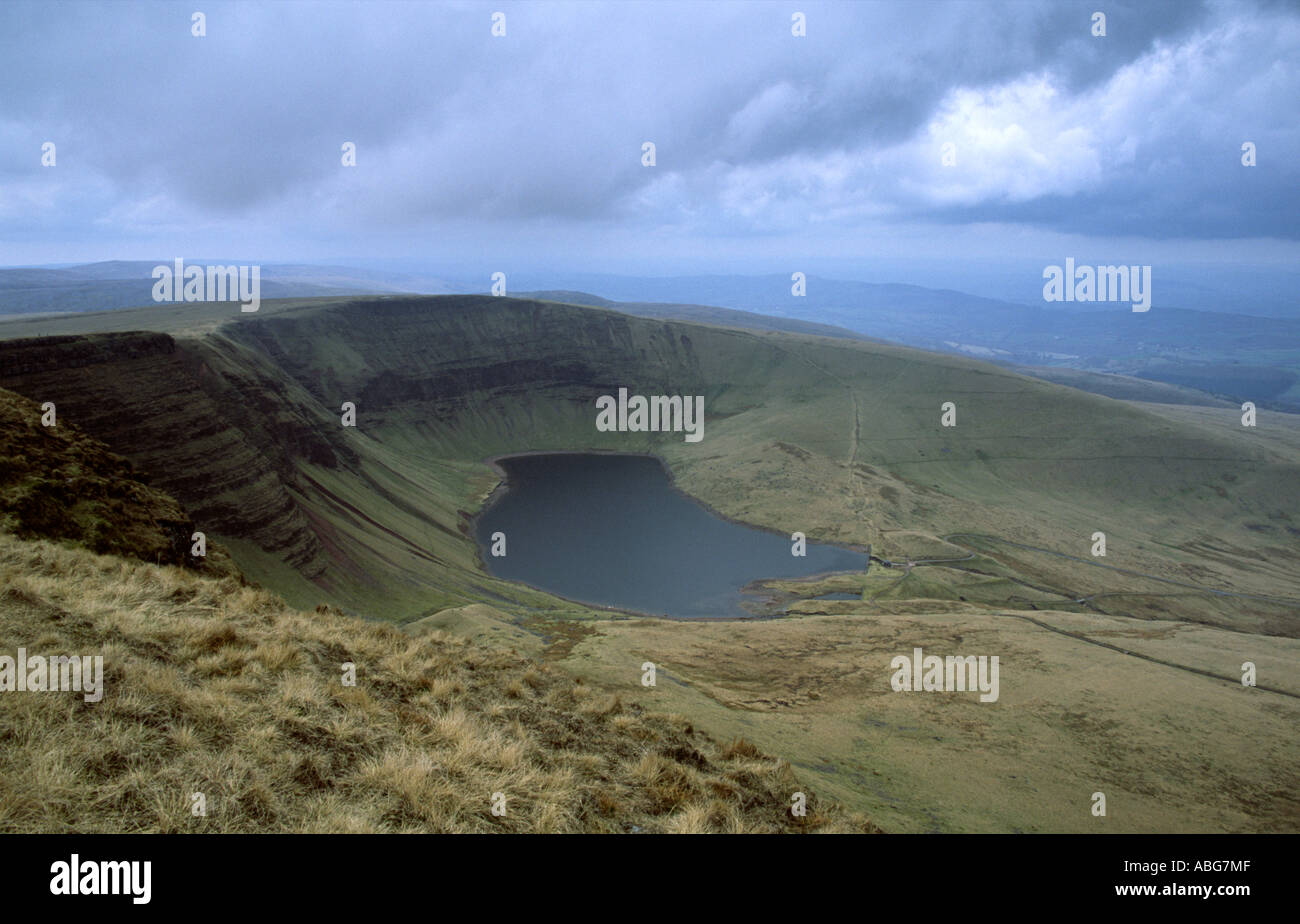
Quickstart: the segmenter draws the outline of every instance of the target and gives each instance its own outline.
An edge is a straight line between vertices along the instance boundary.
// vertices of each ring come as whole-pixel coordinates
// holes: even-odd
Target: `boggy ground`
[[[899,831],[1159,832],[1300,831],[1300,751],[1294,731],[1300,721],[1300,642],[1168,620],[1146,620],[1044,609],[993,609],[975,604],[913,600],[910,605],[834,602],[848,613],[745,622],[686,623],[655,620],[600,622],[559,662],[573,672],[653,707],[687,713],[715,735],[741,735],[785,756],[823,792]],[[890,659],[916,647],[930,654],[999,655],[999,699],[985,704],[975,692],[893,692]],[[1254,661],[1260,681],[1275,690],[1242,687],[1240,665]],[[644,660],[657,664],[659,682],[650,690],[636,688]],[[1091,814],[1095,791],[1107,795],[1106,817]]]

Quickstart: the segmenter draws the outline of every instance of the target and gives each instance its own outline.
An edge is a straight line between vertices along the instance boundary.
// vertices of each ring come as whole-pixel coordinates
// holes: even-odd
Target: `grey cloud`
[[[993,88],[1034,74],[1049,74],[1064,98],[1092,92],[1154,48],[1176,45],[1204,31],[1268,17],[1295,24],[1297,13],[1283,4],[1072,2],[1059,3],[800,3],[810,22],[806,40],[789,36],[789,4],[206,4],[208,36],[189,36],[190,5],[15,3],[0,5],[0,83],[7,91],[0,117],[0,180],[10,191],[9,207],[0,198],[0,240],[71,226],[126,237],[168,227],[255,222],[285,235],[345,235],[391,228],[433,229],[448,221],[591,223],[594,241],[609,220],[650,229],[679,224],[698,234],[801,234],[808,215],[888,224],[891,212],[941,225],[999,221],[1081,233],[1126,234],[1136,220],[1149,235],[1297,236],[1285,213],[1294,206],[1296,139],[1272,124],[1294,120],[1287,81],[1262,86],[1257,110],[1238,114],[1242,129],[1269,141],[1269,161],[1231,201],[1212,193],[1226,182],[1243,181],[1189,125],[1181,166],[1158,150],[1180,139],[1179,126],[1132,125],[1138,159],[1109,168],[1099,187],[1016,202],[994,195],[960,206],[916,198],[933,178],[886,153],[919,137],[957,87]],[[856,175],[838,189],[833,175],[839,160],[889,163],[889,173]],[[35,153],[48,137],[60,142],[58,173],[41,172]],[[790,165],[831,163],[825,178],[783,175]],[[508,13],[508,38],[489,36],[489,13],[499,7]],[[1107,38],[1092,39],[1088,22],[1097,5],[1107,12]],[[357,142],[359,168],[339,168],[339,146]],[[640,144],[658,144],[658,167],[640,167]],[[1194,108],[1184,99],[1171,118],[1193,120]],[[758,200],[748,209],[733,200],[752,191]],[[1228,69],[1223,80],[1246,80],[1251,75]]]

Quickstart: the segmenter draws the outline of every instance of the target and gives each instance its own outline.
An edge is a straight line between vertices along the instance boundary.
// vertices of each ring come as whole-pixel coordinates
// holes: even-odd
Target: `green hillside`
[[[253,316],[163,307],[45,322],[61,333],[79,319],[90,334],[0,342],[0,385],[59,404],[68,419],[116,445],[228,542],[244,569],[303,604],[321,599],[399,621],[491,596],[529,608],[572,610],[573,606],[491,579],[477,565],[467,520],[496,482],[484,460],[501,453],[547,449],[655,451],[664,457],[681,486],[729,516],[811,538],[871,545],[879,556],[900,557],[896,531],[993,533],[1085,556],[1094,530],[1106,531],[1112,551],[1137,571],[1177,577],[1191,569],[1211,582],[1235,587],[1247,571],[1264,586],[1293,580],[1298,551],[1293,543],[1256,562],[1260,536],[1250,524],[1289,524],[1287,497],[1295,459],[1240,428],[1216,433],[1178,426],[1139,407],[1026,378],[985,364],[885,345],[639,319],[598,309],[484,296],[286,301]],[[625,385],[646,393],[706,395],[706,439],[693,445],[668,434],[599,433],[594,426],[594,399]],[[940,427],[941,404],[957,405],[957,426]],[[167,335],[95,331],[128,323]],[[357,406],[357,427],[341,426],[341,405]],[[43,327],[0,324],[5,333],[43,333]]]
[[[625,698],[686,715],[720,738],[743,736],[788,759],[823,792],[897,830],[1092,830],[1074,803],[1102,784],[1131,801],[1106,830],[1294,830],[1296,744],[1270,736],[1298,718],[1293,680],[1300,626],[1300,527],[1295,497],[1300,431],[1293,416],[1261,411],[1258,428],[1242,428],[1238,408],[1148,405],[1094,395],[976,361],[877,343],[627,316],[602,307],[481,296],[284,300],[242,317],[222,306],[166,307],[0,324],[0,384],[36,401],[55,400],[64,418],[126,456],[228,548],[244,573],[305,609],[326,602],[351,613],[527,650]],[[877,563],[866,576],[780,584],[771,600],[788,619],[711,625],[620,619],[487,574],[479,561],[470,519],[499,480],[489,460],[511,452],[560,449],[652,452],[664,459],[679,487],[725,515],[787,534],[870,547]],[[1012,679],[997,709],[901,698],[887,688],[889,657],[916,644],[1002,651]],[[704,438],[596,431],[594,399],[623,387],[642,394],[704,394]],[[678,682],[644,691],[627,670],[649,656]],[[1260,687],[1244,692],[1236,678],[1245,659],[1260,665]],[[968,764],[962,776],[934,770],[936,756]],[[1089,554],[1097,530],[1108,538],[1105,559]],[[356,405],[356,427],[341,425],[343,403]],[[945,402],[956,405],[956,427],[940,425]],[[815,601],[817,594],[848,591],[858,599]]]

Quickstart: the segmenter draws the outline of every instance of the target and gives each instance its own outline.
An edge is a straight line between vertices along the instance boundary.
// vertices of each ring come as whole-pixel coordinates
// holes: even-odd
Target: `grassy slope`
[[[1295,831],[1300,827],[1300,786],[1294,730],[1300,717],[1295,679],[1300,643],[1186,624],[1013,608],[953,610],[923,602],[912,613],[895,606],[858,605],[851,613],[748,623],[685,624],[656,621],[603,623],[563,661],[570,670],[593,681],[626,675],[634,659],[651,658],[659,665],[661,683],[641,699],[648,707],[682,712],[718,734],[739,734],[788,757],[819,792],[865,811],[890,831],[1152,832]],[[982,705],[973,694],[895,693],[889,689],[890,659],[917,646],[933,654],[983,654],[1000,656],[1000,698]],[[1243,687],[1232,679],[1243,660],[1253,660],[1268,682],[1290,688],[1291,696]],[[1087,637],[1165,661],[1156,664],[1089,643]],[[1107,793],[1108,816],[1097,819],[1090,811],[1094,791]],[[1209,670],[1228,679],[1211,679],[1179,665]],[[1062,635],[1050,627],[1074,631],[1084,638]]]
[[[743,740],[719,746],[681,717],[651,713],[513,653],[430,632],[411,637],[387,625],[362,622],[328,610],[300,613],[265,591],[175,568],[153,566],[0,533],[0,650],[103,655],[106,690],[102,702],[86,704],[79,693],[6,693],[0,701],[0,830],[12,832],[255,831],[365,832],[863,831],[873,826],[810,797],[808,816],[797,820],[786,811],[793,793],[804,791],[786,763],[766,757]],[[342,685],[341,664],[357,664],[357,685]],[[207,816],[190,813],[194,792],[205,793]],[[498,791],[506,796],[506,814],[492,815],[492,799]]]
[[[334,307],[237,327],[231,337],[277,357],[323,407],[356,400],[363,423],[348,439],[371,439],[391,451],[384,462],[408,485],[418,480],[410,461],[424,466],[429,492],[445,499],[485,487],[471,475],[440,475],[437,467],[476,462],[498,452],[552,448],[610,448],[659,451],[685,488],[730,515],[789,532],[889,548],[893,530],[984,531],[990,521],[1024,541],[1086,554],[1091,533],[1100,528],[1136,570],[1177,573],[1192,549],[1211,540],[1216,552],[1190,554],[1228,583],[1257,543],[1247,522],[1287,522],[1286,492],[1295,458],[1244,430],[1216,433],[1178,426],[1130,405],[1031,380],[978,363],[885,346],[627,319],[604,312],[479,299],[396,302]],[[593,397],[626,382],[644,392],[705,392],[710,412],[704,443],[597,433],[591,423]],[[485,383],[465,381],[462,370],[497,363],[502,378]],[[1276,560],[1267,581],[1288,582],[1297,561],[1294,551]],[[939,406],[946,400],[958,403],[958,428],[939,427]],[[445,509],[434,516],[444,528],[459,525]]]
[[[215,544],[204,561],[187,558],[192,522],[176,500],[139,480],[130,463],[66,422],[44,428],[39,405],[0,388],[0,429],[8,455],[0,458],[0,651],[102,656],[107,686],[101,701],[89,705],[80,693],[12,692],[0,697],[0,831],[770,831],[873,830],[872,825],[811,799],[809,815],[799,819],[785,812],[792,793],[805,790],[788,768],[739,739],[719,746],[680,717],[655,714],[582,684],[532,659],[541,651],[536,636],[517,628],[507,637],[490,607],[472,606],[413,623],[409,634],[322,608],[305,614],[246,582]],[[444,628],[467,634],[477,619],[493,648],[449,637]],[[190,814],[192,792],[205,793],[207,816]],[[498,791],[507,797],[506,815],[492,815],[490,799]],[[341,684],[341,665],[357,665],[358,685]],[[182,567],[132,563],[119,555],[174,561]],[[95,556],[86,547],[118,553]]]
[[[318,544],[306,565],[291,569],[282,550],[235,537],[231,545],[244,568],[306,606],[323,597],[374,616],[402,621],[417,617],[483,638],[537,639],[544,655],[626,698],[680,710],[724,738],[741,733],[789,757],[829,792],[903,830],[1296,830],[1294,700],[1192,672],[1230,677],[1244,659],[1255,660],[1272,686],[1296,664],[1297,607],[1179,592],[1157,581],[998,542],[964,541],[978,556],[961,565],[924,567],[905,577],[873,571],[866,600],[796,604],[794,611],[830,613],[760,624],[693,625],[590,619],[600,614],[483,574],[463,528],[495,481],[482,459],[498,453],[551,447],[658,451],[683,488],[730,516],[810,538],[868,544],[886,558],[926,557],[952,532],[989,534],[1087,559],[1093,530],[1108,533],[1107,564],[1156,577],[1251,593],[1300,598],[1293,485],[1299,450],[1287,415],[1262,415],[1258,430],[1244,430],[1234,409],[1137,406],[1030,379],[986,364],[895,347],[628,318],[605,311],[501,299],[459,298],[287,301],[231,323],[206,305],[187,317],[157,308],[78,319],[82,325],[169,328],[213,411],[280,469],[279,482]],[[942,697],[879,695],[890,658],[915,644],[1003,656],[1004,700],[983,708]],[[709,414],[703,443],[594,431],[591,400],[623,384],[644,393],[705,393]],[[1096,788],[1119,794],[1123,809],[1098,828],[1085,808]],[[1165,663],[1160,665],[1092,643],[1117,633]],[[636,668],[647,657],[678,682],[642,690]],[[78,396],[107,382],[92,369],[66,394],[74,413]],[[359,428],[339,428],[336,408],[347,399],[358,404]],[[943,401],[958,404],[958,427],[938,425]],[[1116,590],[1086,606],[1061,602]],[[232,478],[234,496],[259,496]]]

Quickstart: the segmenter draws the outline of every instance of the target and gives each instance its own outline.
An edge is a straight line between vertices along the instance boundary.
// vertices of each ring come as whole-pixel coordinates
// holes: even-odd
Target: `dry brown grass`
[[[389,626],[353,620],[323,607],[310,614],[289,609],[276,595],[238,583],[0,534],[0,653],[103,655],[106,693],[100,703],[86,703],[78,692],[0,693],[0,830],[11,832],[262,831],[357,832],[746,832],[874,830],[868,822],[809,798],[806,818],[793,818],[787,809],[800,785],[788,766],[741,740],[721,748],[680,717],[649,713],[545,665],[438,633],[412,638]],[[207,817],[191,815],[191,793],[206,794]],[[355,662],[357,686],[343,686],[341,665]],[[506,814],[492,815],[492,796],[506,797]]]

